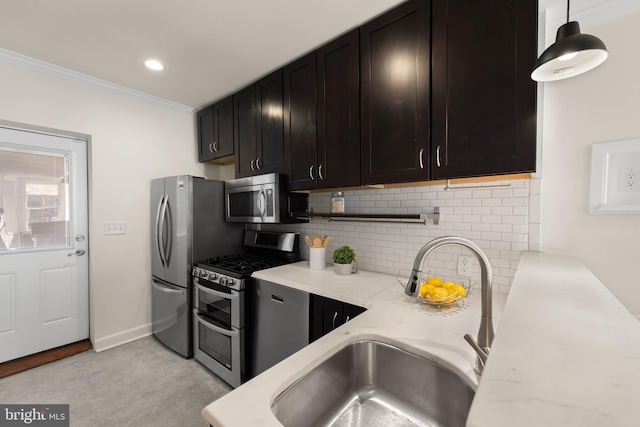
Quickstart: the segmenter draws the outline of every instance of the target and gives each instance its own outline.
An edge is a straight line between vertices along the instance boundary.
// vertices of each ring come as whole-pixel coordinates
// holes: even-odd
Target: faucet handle
[[[488,349],[484,349],[478,345],[477,341],[469,334],[465,334],[463,338],[467,341],[477,354],[478,358],[477,357],[478,362],[477,369],[478,373],[482,373],[484,367],[488,358]]]

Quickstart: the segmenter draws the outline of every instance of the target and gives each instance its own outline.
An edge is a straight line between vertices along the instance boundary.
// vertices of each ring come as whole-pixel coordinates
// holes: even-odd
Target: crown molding
[[[120,85],[68,69],[0,48],[0,60],[12,64],[21,66],[52,75],[70,80],[77,81],[97,87],[113,91],[131,96],[184,112],[191,113],[195,111],[193,107],[188,106]]]
[[[591,27],[640,11],[640,3],[636,0],[610,0],[585,9],[570,11],[570,20],[579,22],[582,31]],[[561,8],[559,2],[547,0],[543,5],[541,2],[541,9],[553,9],[553,13],[547,13],[546,30],[546,39],[550,44],[555,40],[557,28],[566,23],[566,2],[561,2]]]

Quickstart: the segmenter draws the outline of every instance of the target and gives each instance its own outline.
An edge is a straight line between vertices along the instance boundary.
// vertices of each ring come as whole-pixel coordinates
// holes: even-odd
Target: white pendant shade
[[[532,72],[531,76],[532,80],[544,82],[553,81],[569,78],[584,73],[596,67],[606,60],[608,54],[607,50],[593,49],[578,52],[573,58],[566,60],[562,60],[560,56],[541,65]]]
[[[531,74],[531,78],[536,81],[545,82],[569,78],[591,70],[606,60],[608,53],[604,44],[599,38],[586,34],[581,34],[578,22],[572,21],[561,26],[557,31],[556,42],[546,49],[538,59],[535,68]]]

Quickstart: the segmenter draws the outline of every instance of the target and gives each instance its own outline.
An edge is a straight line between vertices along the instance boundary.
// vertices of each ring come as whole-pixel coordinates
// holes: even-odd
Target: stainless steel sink
[[[472,387],[454,373],[432,361],[379,341],[355,341],[331,356],[276,397],[272,404],[272,410],[278,420],[286,427],[327,426],[464,426],[474,394]]]

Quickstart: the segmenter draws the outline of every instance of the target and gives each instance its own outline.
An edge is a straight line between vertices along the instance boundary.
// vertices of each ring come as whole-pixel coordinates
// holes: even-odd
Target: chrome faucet
[[[488,258],[484,253],[476,244],[469,240],[461,237],[453,236],[446,236],[434,239],[423,246],[416,256],[414,263],[412,272],[405,288],[405,294],[412,296],[416,296],[423,264],[426,258],[431,252],[440,247],[450,245],[457,245],[462,246],[472,251],[475,255],[481,267],[481,321],[477,341],[470,335],[466,334],[464,338],[472,347],[478,356],[476,362],[475,370],[480,375],[484,368],[494,336],[494,330],[492,320],[492,273],[490,264]]]

